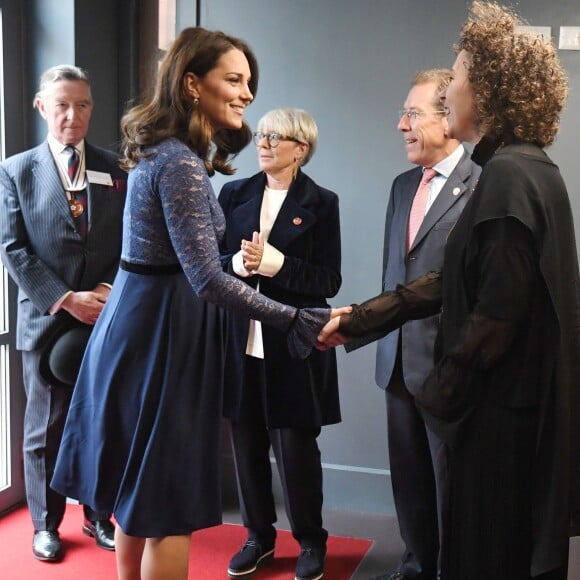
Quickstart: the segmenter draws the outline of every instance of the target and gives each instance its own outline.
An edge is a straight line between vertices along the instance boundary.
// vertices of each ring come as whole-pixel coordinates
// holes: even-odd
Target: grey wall
[[[200,22],[204,26],[221,29],[249,40],[259,58],[261,73],[260,90],[246,117],[253,127],[267,109],[291,105],[307,109],[315,116],[320,128],[320,147],[305,170],[318,182],[340,194],[343,238],[343,287],[333,303],[339,305],[359,301],[379,291],[383,224],[389,188],[394,176],[408,168],[401,137],[396,131],[397,115],[406,95],[411,77],[421,68],[450,66],[455,56],[451,47],[466,16],[468,1],[444,0],[434,3],[418,0],[201,0]],[[140,13],[140,0],[23,0],[28,17],[22,49],[25,74],[22,84],[24,109],[29,111],[40,72],[53,64],[70,61],[86,68],[91,74],[96,105],[89,137],[96,144],[114,147],[118,136],[118,120],[128,98],[135,96],[136,78],[130,59],[136,49],[134,29],[126,24]],[[348,355],[338,350],[343,423],[324,428],[320,441],[325,469],[325,498],[326,506],[373,512],[392,513],[387,451],[384,395],[374,384],[374,345]],[[576,170],[578,122],[580,115],[580,51],[562,51],[561,58],[570,75],[571,94],[558,141],[549,152],[560,166],[570,192],[576,223],[580,225],[580,176]],[[554,35],[561,25],[580,25],[579,0],[519,0],[518,10],[531,24],[551,26]],[[19,119],[24,137],[11,153],[32,146],[45,137],[46,127],[36,114],[25,114]],[[195,0],[178,0],[178,28],[195,24],[197,14]],[[238,176],[251,175],[258,170],[254,147],[249,147],[237,158]],[[227,178],[218,176],[213,179],[216,193]],[[224,444],[225,466],[229,468],[228,445]],[[230,471],[224,482],[232,491]]]
[[[400,136],[396,131],[397,111],[402,106],[413,74],[422,68],[450,66],[454,59],[452,45],[467,14],[467,1],[443,0],[433,4],[420,0],[243,0],[203,0],[200,24],[244,37],[255,49],[261,69],[259,93],[246,116],[253,128],[264,111],[281,106],[296,106],[309,110],[319,123],[320,146],[306,170],[316,181],[340,194],[343,249],[343,287],[333,304],[341,305],[366,298],[380,290],[383,223],[390,184],[395,176],[409,167]],[[339,369],[343,423],[324,428],[320,441],[325,467],[325,505],[372,512],[392,512],[387,452],[384,394],[374,384],[374,345],[348,355],[340,348]],[[580,51],[561,51],[561,58],[570,75],[571,95],[557,144],[550,151],[565,176],[574,207],[576,223],[580,224],[579,176],[577,169],[577,141],[580,104],[577,88],[580,83]],[[518,10],[532,25],[552,26],[553,35],[561,25],[580,25],[580,8],[576,0],[556,0],[548,4],[541,0],[521,0]],[[249,147],[239,156],[237,176],[246,176],[258,171],[254,147]],[[227,178],[214,177],[216,192]]]
[[[38,84],[38,80],[43,71],[52,66],[63,63],[77,65],[88,71],[91,81],[93,98],[95,103],[88,139],[95,144],[113,149],[118,145],[119,119],[126,100],[126,92],[122,92],[132,67],[122,63],[119,53],[119,24],[121,10],[128,10],[129,1],[103,0],[96,2],[89,0],[24,0],[27,20],[26,33],[27,61],[25,85],[26,89],[25,104],[31,107]],[[46,138],[47,130],[45,121],[38,114],[28,115],[31,120],[27,133],[28,147],[34,146]]]

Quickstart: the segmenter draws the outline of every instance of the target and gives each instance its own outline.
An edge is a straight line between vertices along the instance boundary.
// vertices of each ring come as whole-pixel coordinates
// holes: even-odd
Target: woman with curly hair
[[[575,238],[569,198],[559,170],[542,149],[554,142],[567,93],[567,79],[551,43],[519,30],[516,15],[494,3],[473,2],[470,17],[462,27],[452,81],[441,96],[448,115],[449,135],[475,144],[472,158],[483,167],[479,182],[447,242],[442,272],[429,273],[409,285],[367,301],[325,328],[319,339],[332,346],[352,337],[366,337],[361,345],[408,320],[442,311],[435,367],[416,398],[427,423],[448,443],[449,487],[444,513],[442,548],[442,580],[529,580],[566,580],[567,574],[569,535],[580,533],[580,288]]]

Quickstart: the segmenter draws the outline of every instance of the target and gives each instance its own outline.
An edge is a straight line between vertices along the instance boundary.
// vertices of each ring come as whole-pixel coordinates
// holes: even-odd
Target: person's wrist
[[[291,320],[287,330],[287,332],[290,332],[297,322],[299,318],[300,312],[300,308],[296,307],[295,309],[295,313]]]

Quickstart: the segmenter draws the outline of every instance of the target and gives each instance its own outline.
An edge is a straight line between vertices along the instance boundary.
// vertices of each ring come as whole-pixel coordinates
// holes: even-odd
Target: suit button
[[[408,261],[415,261],[417,258],[413,256],[410,256],[408,259]]]

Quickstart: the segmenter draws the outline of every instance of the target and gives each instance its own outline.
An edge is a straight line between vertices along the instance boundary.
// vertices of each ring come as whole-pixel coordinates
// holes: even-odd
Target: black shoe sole
[[[314,577],[311,576],[307,578],[295,576],[295,580],[322,580],[324,576],[324,573],[321,573],[321,574]]]
[[[306,577],[302,577],[296,576],[294,580],[322,580],[324,576],[324,572],[322,572],[318,575]]]
[[[33,551],[33,555],[35,559],[42,562],[55,563],[60,562],[63,558],[63,554],[61,553],[53,557],[47,557],[36,555]]]
[[[249,577],[255,573],[257,569],[269,563],[274,557],[274,548],[267,552],[260,557],[257,561],[255,567],[244,570],[233,570],[229,568],[227,572],[229,578],[236,579],[245,578]]]

